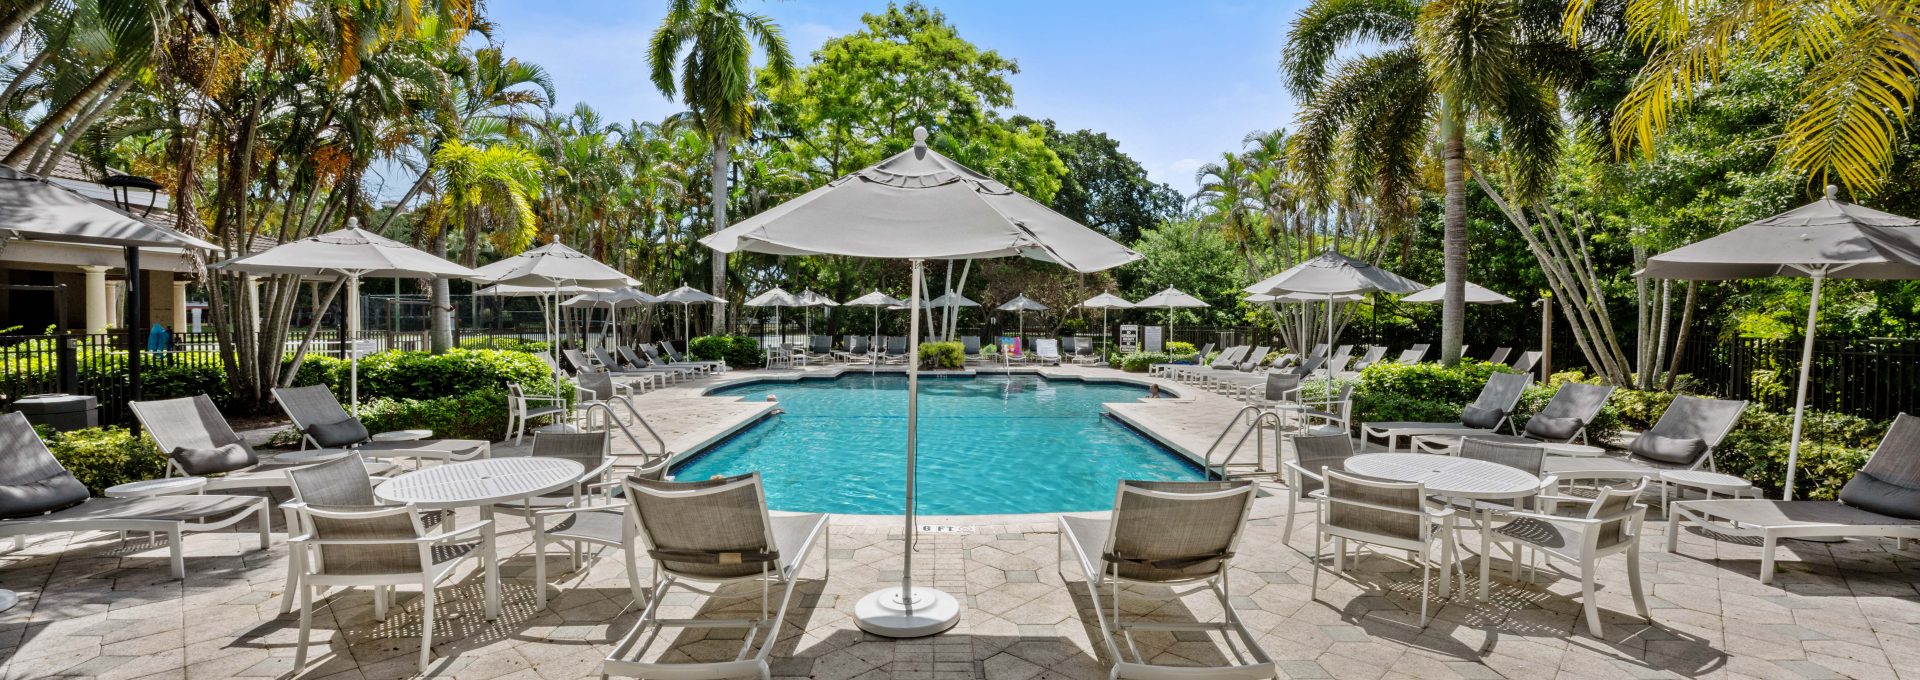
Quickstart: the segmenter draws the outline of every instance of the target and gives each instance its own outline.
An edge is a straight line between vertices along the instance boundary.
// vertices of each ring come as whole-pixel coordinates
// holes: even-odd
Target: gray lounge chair
[[[1363,371],[1368,367],[1382,360],[1387,350],[1385,346],[1376,345],[1368,348],[1361,358],[1351,364],[1348,371],[1341,372],[1343,377],[1349,377]]]
[[[1519,443],[1558,443],[1587,442],[1586,428],[1604,407],[1615,387],[1580,383],[1565,383],[1539,412],[1530,417],[1518,435],[1501,435],[1494,433],[1462,434],[1492,441]]]
[[[262,465],[259,455],[233,429],[206,394],[174,399],[132,402],[128,405],[147,433],[168,457],[167,476],[198,476],[209,477],[205,489],[214,491],[244,489],[289,489],[292,485],[287,473],[291,466]],[[377,462],[364,465],[363,474],[370,476],[384,474],[396,467],[391,463]]]
[[[1430,351],[1431,345],[1428,343],[1420,343],[1414,345],[1407,350],[1402,352],[1397,359],[1400,363],[1410,365],[1420,363]]]
[[[271,392],[302,435],[302,450],[309,444],[319,448],[347,448],[355,450],[370,458],[407,458],[458,461],[489,457],[490,442],[482,440],[452,439],[389,441],[376,439],[358,419],[347,413],[330,389],[325,384],[291,388],[276,388]]]
[[[609,652],[602,669],[603,675],[666,678],[770,677],[769,654],[786,635],[782,627],[800,572],[816,545],[830,540],[828,515],[820,513],[770,515],[758,473],[743,476],[687,483],[628,477],[623,484],[628,504],[628,521],[637,526],[641,545],[653,561],[656,581],[632,630]],[[661,619],[659,609],[683,580],[715,584],[757,580],[778,593],[762,593],[759,616],[746,620]],[[673,663],[647,656],[649,647],[669,628],[746,630],[733,660],[704,663]]]
[[[1355,345],[1341,345],[1336,348],[1332,356],[1328,359],[1325,369],[1336,374],[1345,370],[1347,365],[1351,359],[1352,353]]]
[[[184,580],[185,566],[182,538],[184,533],[212,531],[229,527],[252,515],[258,520],[258,546],[263,551],[270,546],[268,500],[262,497],[219,495],[176,495],[135,498],[91,498],[88,489],[55,458],[22,413],[0,413],[0,538],[20,538],[42,534],[91,531],[146,532],[167,534],[171,576]]]
[[[845,343],[845,349],[837,354],[847,363],[867,363],[873,361],[873,356],[870,350],[869,341],[866,336],[849,335]]]
[[[1068,549],[1083,573],[1096,618],[1113,664],[1110,678],[1277,678],[1275,665],[1236,611],[1230,592],[1229,568],[1244,531],[1256,490],[1252,481],[1166,482],[1129,480],[1120,482],[1113,511],[1106,518],[1064,514],[1058,518],[1061,565]],[[1160,587],[1194,586],[1190,593],[1205,589],[1214,595],[1223,613],[1220,622],[1197,622],[1153,620],[1122,621],[1121,585]],[[1161,665],[1139,653],[1132,640],[1136,631],[1159,635],[1218,632],[1224,639],[1233,665],[1207,668]],[[1099,592],[1102,585],[1109,587],[1109,594]]]
[[[639,351],[644,354],[644,358],[636,354],[633,348],[620,347],[619,352],[629,365],[638,368],[649,368],[659,370],[675,370],[688,371],[695,376],[712,373],[714,369],[713,362],[672,362],[665,360],[652,344],[638,344]]]
[[[1073,340],[1071,355],[1074,364],[1087,365],[1098,364],[1101,360],[1094,340],[1090,337],[1076,336]],[[1209,350],[1212,345],[1208,344]]]
[[[900,364],[907,362],[907,354],[909,350],[907,338],[899,336],[891,336],[886,338],[885,347],[880,356],[883,363],[894,364]]]
[[[605,348],[596,347],[590,351],[600,369],[617,376],[628,378],[639,376],[651,376],[656,380],[697,378],[703,371],[699,368],[690,366],[673,367],[655,364],[636,355],[631,348],[623,347],[616,348],[622,356],[617,357]]]
[[[1748,402],[1741,400],[1722,400],[1681,395],[1676,397],[1657,422],[1628,446],[1628,454],[1625,458],[1597,457],[1588,458],[1554,457],[1549,459],[1547,470],[1565,481],[1612,479],[1658,478],[1661,472],[1671,470],[1713,469],[1712,454],[1739,420]]]
[[[1498,364],[1505,363],[1512,351],[1511,347],[1497,347],[1486,361],[1490,363]]]
[[[1160,376],[1183,381],[1190,380],[1208,370],[1225,370],[1234,368],[1245,353],[1249,350],[1249,346],[1233,346],[1225,349],[1209,363],[1203,364],[1199,362],[1206,361],[1207,352],[1198,353],[1193,363],[1179,363],[1173,362],[1149,365],[1148,376]],[[1213,345],[1208,345],[1209,351]]]
[[[1464,408],[1461,421],[1452,423],[1392,422],[1368,422],[1361,425],[1362,445],[1378,438],[1387,439],[1389,452],[1398,450],[1399,438],[1426,435],[1469,435],[1496,434],[1503,426],[1512,432],[1511,415],[1529,382],[1526,375],[1506,373],[1493,373],[1473,403]]]
[[[1543,355],[1541,351],[1524,351],[1515,360],[1511,367],[1518,373],[1525,374],[1532,374],[1538,366]]]
[[[966,336],[961,339],[963,346],[963,359],[964,363],[982,363],[986,361],[981,352],[982,345],[981,340],[978,336]]]
[[[660,341],[657,345],[666,355],[671,365],[685,364],[690,365],[702,365],[708,367],[710,373],[720,373],[727,372],[730,368],[725,361],[694,360],[684,355],[674,347],[670,341]]]
[[[1696,523],[1712,533],[1761,540],[1760,583],[1770,583],[1773,577],[1776,547],[1779,539],[1872,537],[1892,538],[1902,542],[1920,539],[1920,422],[1920,418],[1907,414],[1900,414],[1869,459],[1841,491],[1839,501],[1734,499],[1677,501],[1669,505],[1666,552],[1675,552],[1682,519]]]

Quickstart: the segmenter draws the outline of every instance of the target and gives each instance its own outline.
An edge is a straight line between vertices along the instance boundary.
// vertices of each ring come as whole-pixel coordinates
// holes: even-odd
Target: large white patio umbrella
[[[891,309],[902,307],[905,303],[898,299],[884,294],[877,290],[842,304],[849,307],[872,307],[873,324],[872,335],[869,339],[870,346],[878,340],[878,313],[882,308]]]
[[[281,244],[265,251],[215,264],[212,268],[256,274],[336,277],[346,279],[349,289],[357,289],[357,281],[365,277],[426,279],[441,278],[467,278],[476,274],[473,270],[358,227],[356,218],[349,218],[344,229]],[[357,417],[357,379],[358,353],[350,345],[350,408]],[[348,300],[346,304],[359,304],[357,300]],[[342,337],[343,342],[352,343],[352,339]]]
[[[1001,311],[1015,311],[1019,320],[1018,333],[1024,337],[1024,313],[1028,311],[1046,311],[1048,307],[1021,294],[1013,299],[997,307]]]
[[[1179,308],[1207,308],[1209,304],[1191,295],[1172,287],[1168,288],[1133,304],[1138,308],[1163,308],[1167,310],[1167,332],[1166,341],[1172,341],[1173,317],[1173,310]]]
[[[1053,262],[1079,272],[1101,271],[1139,259],[1139,254],[1013,190],[926,147],[926,130],[916,127],[914,147],[702,239],[702,243],[722,253],[745,251],[792,255],[833,255],[910,260],[912,273],[908,308],[916,308],[925,297],[925,260],[1021,256]],[[887,637],[914,637],[937,634],[957,623],[960,608],[953,596],[933,588],[913,586],[912,557],[915,537],[914,481],[917,432],[920,320],[917,308],[909,325],[910,348],[908,365],[905,529],[901,585],[870,593],[856,605],[855,618],[862,630]]]
[[[577,294],[561,303],[562,307],[583,308],[588,310],[607,309],[610,329],[610,337],[613,345],[618,346],[617,323],[617,310],[636,308],[645,305],[658,303],[659,299],[630,286],[608,290],[602,290]],[[593,320],[589,316],[588,323]]]
[[[1660,279],[1713,280],[1778,277],[1810,277],[1811,295],[1804,335],[1783,499],[1791,500],[1796,477],[1822,284],[1826,278],[1875,279],[1920,279],[1920,220],[1890,214],[1838,200],[1836,187],[1827,186],[1824,199],[1649,258],[1647,266],[1639,275]]]
[[[1465,302],[1469,304],[1509,304],[1517,301],[1513,298],[1471,282],[1465,282]],[[1444,286],[1434,286],[1400,298],[1401,302],[1420,304],[1444,302]]]
[[[662,302],[682,304],[683,310],[682,320],[683,332],[683,343],[690,343],[690,325],[687,318],[690,313],[690,305],[703,303],[720,304],[727,304],[724,299],[684,285],[657,296]]]
[[[1422,291],[1426,286],[1374,265],[1330,250],[1242,290],[1248,293],[1281,296],[1291,293],[1320,295],[1326,301],[1326,321],[1329,349],[1334,345],[1333,307],[1339,295],[1377,292],[1404,294]],[[1330,395],[1332,387],[1333,370],[1327,370],[1327,387]]]
[[[800,299],[778,286],[742,303],[746,306],[761,307],[774,307],[776,316],[775,325],[781,336],[781,344],[785,344],[784,326],[781,322],[781,312],[783,307],[799,307],[803,306]]]
[[[1135,304],[1110,293],[1103,293],[1082,302],[1078,306],[1085,308],[1097,308],[1102,310],[1102,352],[1103,362],[1108,342],[1108,309],[1130,309],[1136,307]]]
[[[551,300],[556,306],[562,297],[562,286],[575,286],[605,290],[638,285],[637,281],[621,272],[559,242],[556,237],[550,243],[475,269],[470,278],[481,283],[548,287],[552,291]],[[557,314],[546,315],[547,306],[542,304],[553,361],[553,379],[556,395],[561,394],[560,355]]]
[[[810,322],[810,308],[815,307],[829,308],[841,305],[829,298],[810,289],[806,289],[796,297],[806,309],[803,330],[807,336],[811,337]]]

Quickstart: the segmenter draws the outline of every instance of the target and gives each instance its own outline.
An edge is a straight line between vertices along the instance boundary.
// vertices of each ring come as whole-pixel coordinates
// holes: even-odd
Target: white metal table
[[[483,517],[491,518],[493,504],[525,499],[564,488],[576,482],[586,470],[580,463],[565,459],[537,457],[508,457],[456,462],[401,474],[377,486],[374,494],[383,501],[396,504],[413,504],[425,509],[449,509],[468,506],[478,506]]]
[[[1514,500],[1539,493],[1542,482],[1540,478],[1517,468],[1486,461],[1441,455],[1413,453],[1358,454],[1346,460],[1344,467],[1348,472],[1400,482],[1417,482],[1423,484],[1427,492],[1434,495],[1465,500]],[[1489,593],[1492,508],[1478,508],[1481,533],[1479,599],[1486,599]],[[1444,582],[1440,593],[1444,596],[1450,591]]]

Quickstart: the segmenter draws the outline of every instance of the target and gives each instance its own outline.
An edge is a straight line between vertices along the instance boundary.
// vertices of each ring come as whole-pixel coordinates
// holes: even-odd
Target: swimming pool
[[[1147,389],[1131,385],[1054,381],[1031,375],[921,379],[917,512],[940,515],[1011,514],[1110,509],[1119,479],[1188,480],[1204,478],[1197,466],[1100,412],[1102,403],[1134,401],[1147,395]],[[712,392],[757,401],[774,394],[784,410],[674,468],[673,473],[682,480],[760,471],[773,509],[851,514],[903,514],[906,378],[900,375],[849,374],[836,379],[740,385]]]

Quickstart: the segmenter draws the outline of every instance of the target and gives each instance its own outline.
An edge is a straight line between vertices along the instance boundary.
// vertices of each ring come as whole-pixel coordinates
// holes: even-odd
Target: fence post
[[[78,394],[80,390],[78,381],[77,360],[77,355],[74,336],[64,333],[56,336],[56,354],[59,391],[68,394]]]

